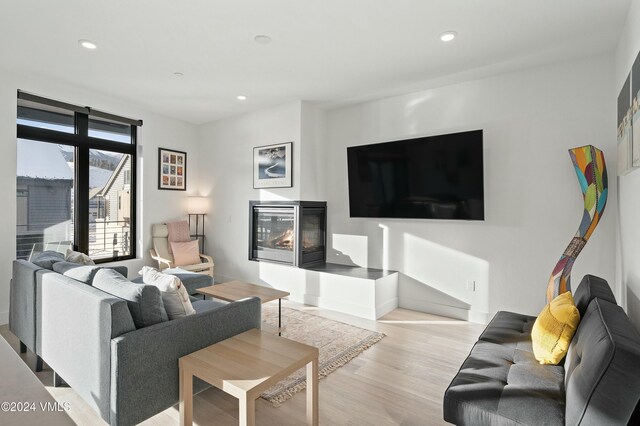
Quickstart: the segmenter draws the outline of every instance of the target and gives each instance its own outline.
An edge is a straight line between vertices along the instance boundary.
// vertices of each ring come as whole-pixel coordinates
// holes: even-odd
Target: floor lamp
[[[188,197],[188,212],[190,236],[198,240],[200,253],[204,255],[204,218],[208,210],[209,199],[205,197]],[[192,233],[192,217],[194,218],[195,226]]]

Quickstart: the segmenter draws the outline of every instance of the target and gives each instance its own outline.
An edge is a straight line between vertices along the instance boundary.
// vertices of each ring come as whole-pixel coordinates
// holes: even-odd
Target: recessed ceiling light
[[[446,42],[447,42],[451,41],[455,39],[457,35],[457,33],[453,31],[449,31],[442,33],[440,36],[441,41]]]
[[[270,37],[266,35],[257,35],[253,38],[256,43],[265,45],[271,43],[272,41],[271,37]]]
[[[83,47],[90,50],[93,50],[97,48],[97,45],[93,42],[89,40],[83,39],[79,40],[78,39],[79,44]]]
[[[237,98],[238,100],[243,101],[247,99],[247,97],[243,95],[238,95]]]
[[[184,75],[183,73],[179,72],[174,72],[174,76],[179,77],[183,77]]]

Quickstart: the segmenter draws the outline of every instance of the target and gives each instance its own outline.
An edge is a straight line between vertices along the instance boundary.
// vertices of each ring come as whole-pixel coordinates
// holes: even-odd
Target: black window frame
[[[142,120],[136,120],[107,113],[87,107],[82,107],[38,96],[18,90],[17,98],[41,104],[73,111],[75,127],[73,134],[60,131],[17,124],[17,138],[70,146],[74,147],[74,250],[85,253],[89,253],[89,234],[90,224],[89,201],[89,150],[100,150],[129,155],[131,163],[130,190],[131,201],[130,205],[131,213],[129,244],[129,254],[124,256],[114,256],[107,258],[94,259],[95,263],[104,263],[137,258],[137,226],[137,129],[143,125]],[[118,142],[89,136],[89,117],[93,118],[98,117],[131,125],[131,143]]]

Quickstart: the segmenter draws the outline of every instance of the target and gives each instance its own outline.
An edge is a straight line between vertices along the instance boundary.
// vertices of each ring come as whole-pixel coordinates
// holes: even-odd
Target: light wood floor
[[[399,308],[377,321],[366,320],[331,311],[283,301],[283,305],[321,316],[385,333],[386,337],[343,367],[320,381],[319,388],[320,423],[326,425],[432,425],[445,424],[442,418],[442,399],[444,391],[485,326]],[[194,397],[194,425],[238,425],[238,403],[236,399],[216,389],[209,389]],[[256,403],[256,421],[258,425],[300,425],[305,423],[305,392],[300,392],[277,409],[259,397]],[[105,425],[101,418],[70,388],[52,388],[52,371],[45,366],[45,370],[37,375],[58,402],[69,402],[71,406],[70,416],[80,425]],[[177,425],[179,417],[177,405],[149,419],[142,425]],[[18,341],[6,326],[0,326],[0,334],[18,351]],[[32,369],[35,362],[33,353],[21,354]]]

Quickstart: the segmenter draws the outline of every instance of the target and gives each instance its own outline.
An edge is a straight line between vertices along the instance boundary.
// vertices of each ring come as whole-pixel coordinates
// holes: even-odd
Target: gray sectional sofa
[[[70,386],[111,425],[131,425],[136,424],[176,404],[179,396],[178,358],[252,328],[261,328],[261,303],[257,297],[227,304],[210,300],[200,300],[192,302],[197,314],[172,320],[163,320],[150,326],[136,327],[132,302],[112,295],[91,285],[94,278],[101,275],[95,273],[57,272],[22,260],[14,261],[11,289],[10,328],[26,346],[42,358],[54,371],[56,384],[62,379]],[[198,392],[209,386],[196,379],[193,391]],[[109,274],[102,274],[102,289],[107,283]],[[116,285],[125,285],[142,286],[138,284],[121,282]]]
[[[629,320],[622,308],[617,305],[613,293],[605,280],[587,274],[575,291],[574,299],[581,315],[581,320],[565,360],[558,366],[539,364],[533,354],[530,333],[536,318],[509,312],[498,312],[482,334],[446,391],[444,397],[444,421],[460,425],[640,425],[640,336]]]

